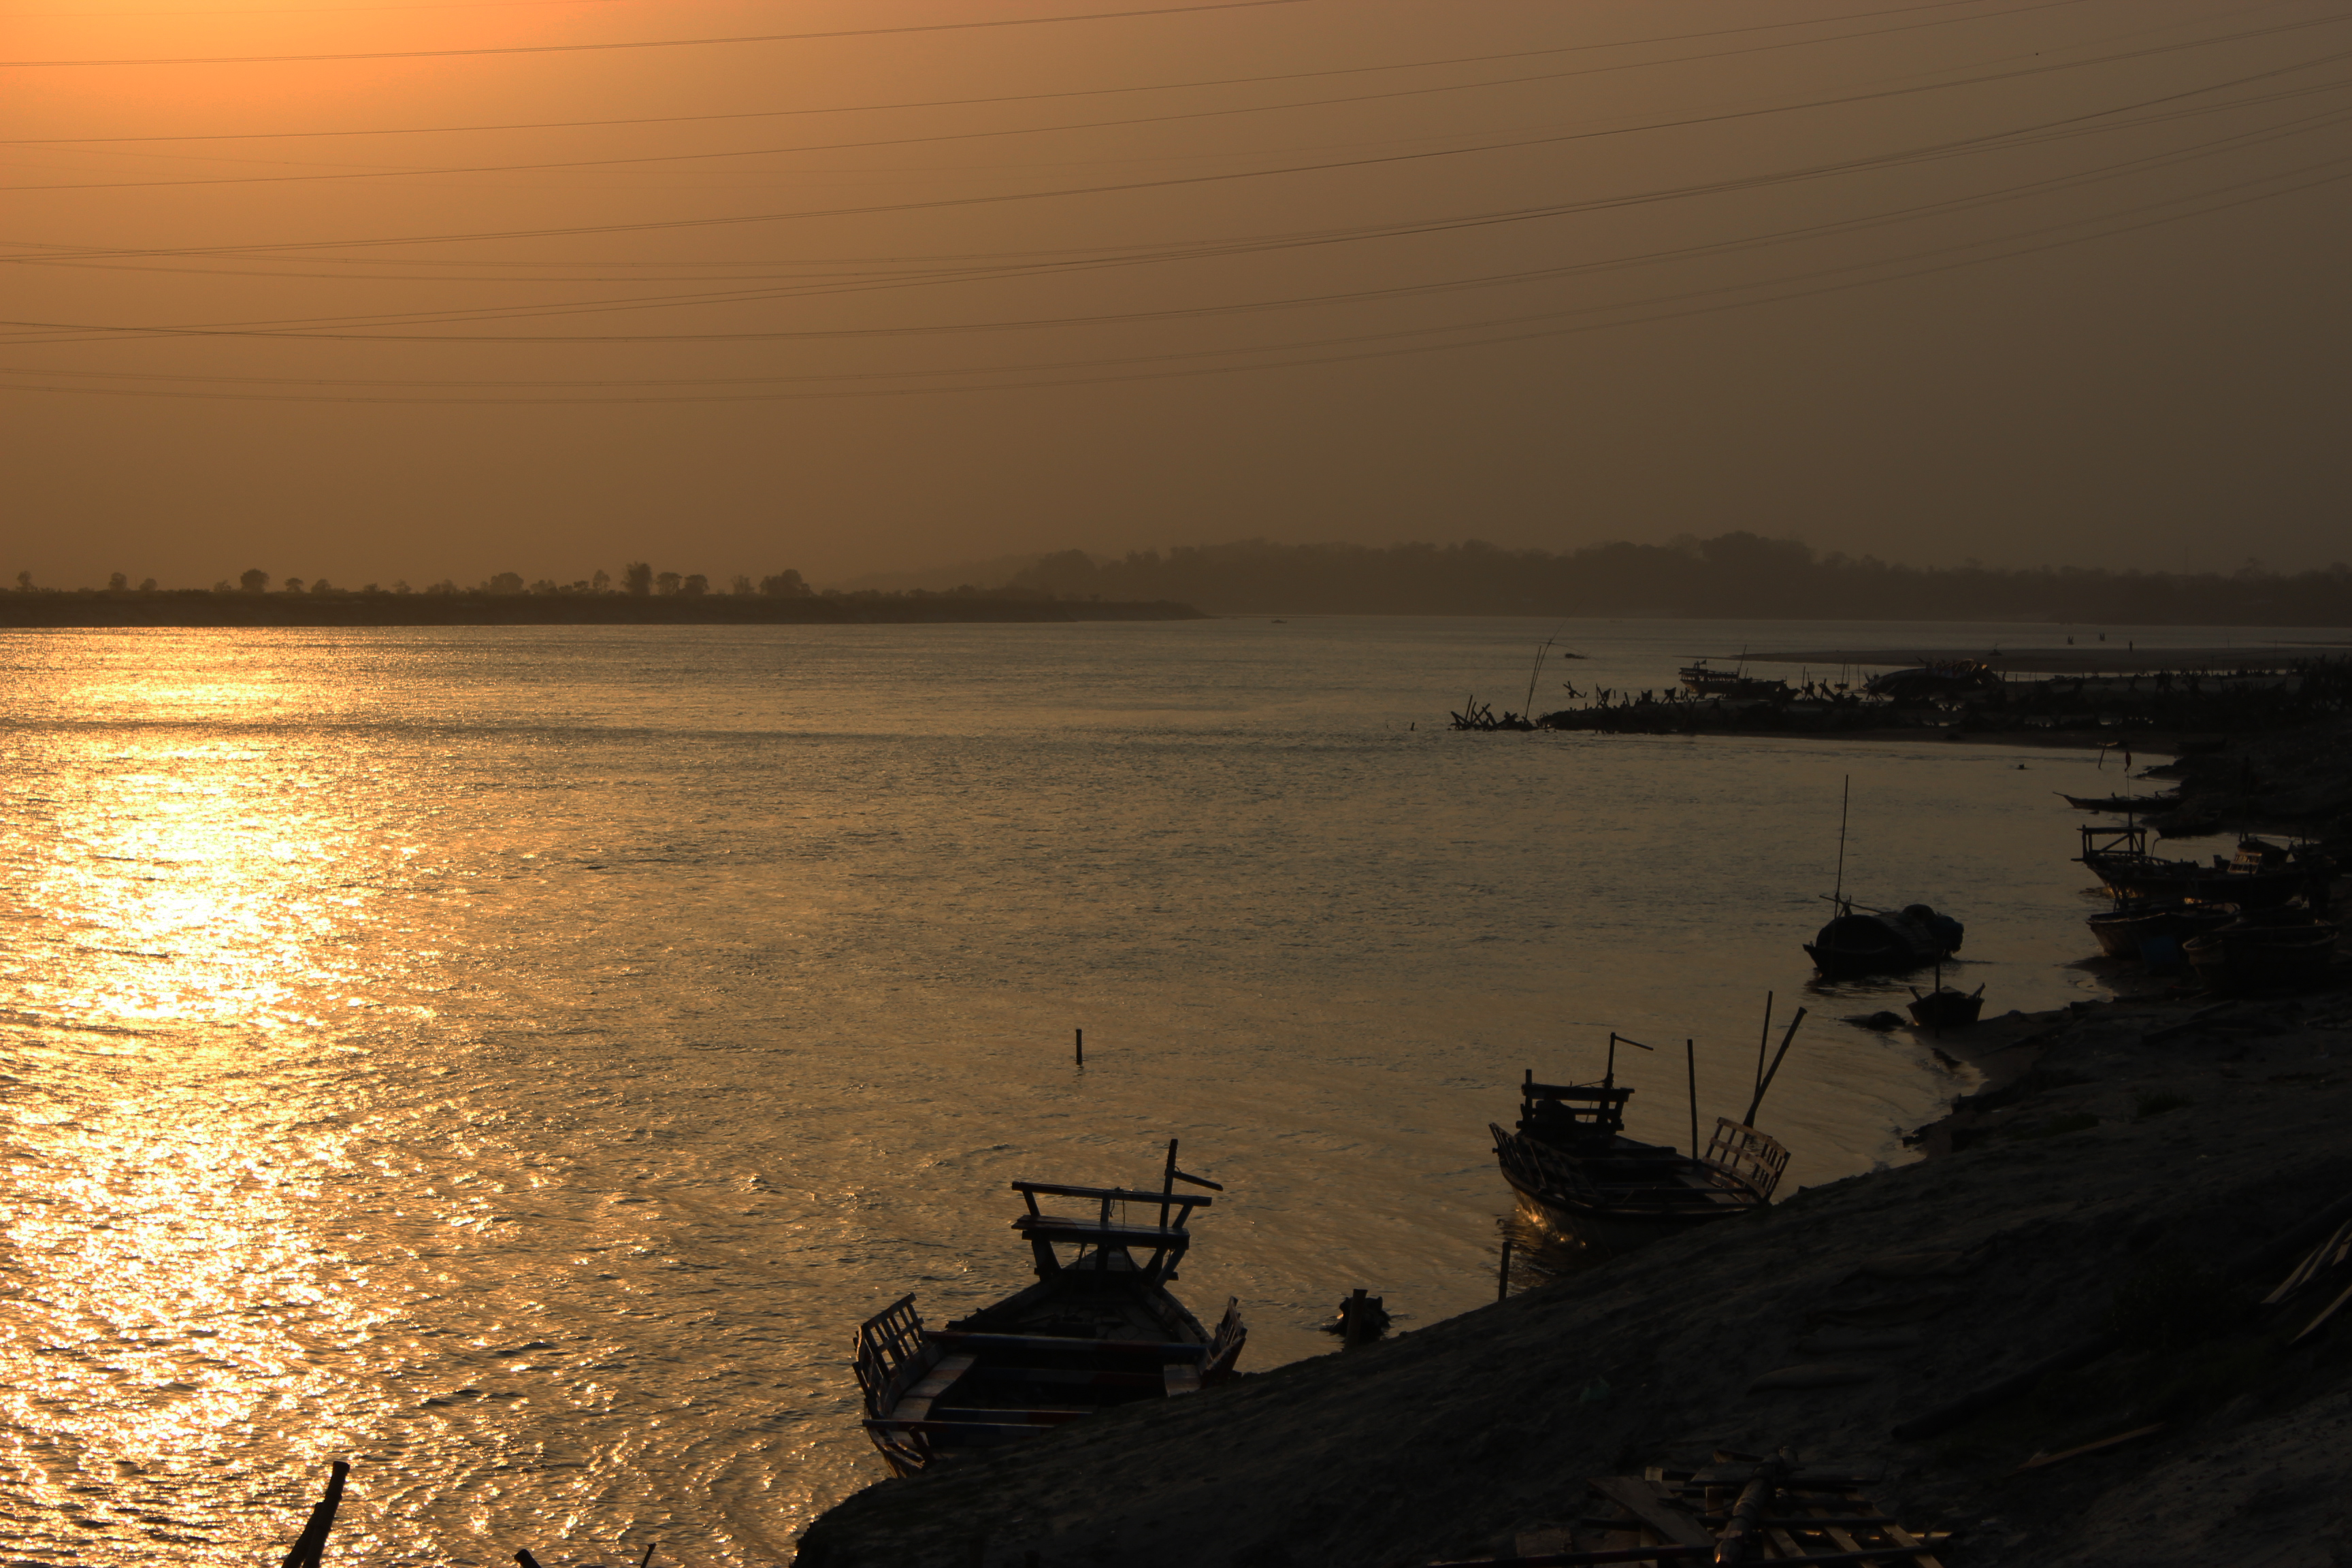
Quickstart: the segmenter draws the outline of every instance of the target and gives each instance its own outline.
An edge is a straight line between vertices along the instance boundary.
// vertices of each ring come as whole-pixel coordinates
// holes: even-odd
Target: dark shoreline
[[[939,624],[1059,624],[1089,621],[1170,621],[1210,618],[1191,605],[1169,602],[1121,602],[929,595],[703,595],[411,594],[331,595],[216,593],[194,590],[156,593],[0,593],[0,629],[152,627],[344,627],[530,626]]]
[[[909,1480],[883,1480],[835,1503],[800,1539],[797,1568],[954,1563],[982,1568],[1390,1568],[1515,1552],[1578,1529],[1583,1479],[1790,1444],[1806,1459],[1874,1477],[1871,1496],[1912,1528],[1951,1531],[1942,1561],[2031,1568],[2297,1562],[2293,1544],[2341,1538],[2342,1402],[2352,1384],[2352,1318],[2301,1345],[2289,1342],[2343,1280],[2268,1313],[2256,1303],[2352,1196],[2352,976],[2341,967],[2328,987],[2217,1005],[2136,980],[2130,994],[1923,1037],[1970,1091],[1906,1138],[1927,1159],[1847,1178],[1375,1345],[1294,1363],[1187,1398],[1135,1405]],[[2168,768],[2225,810],[2340,838],[2352,825],[2352,720],[2253,736]],[[2124,1435],[2130,1445],[2021,1475],[2022,1461]],[[1840,1341],[1835,1324],[1884,1322],[1917,1329]]]

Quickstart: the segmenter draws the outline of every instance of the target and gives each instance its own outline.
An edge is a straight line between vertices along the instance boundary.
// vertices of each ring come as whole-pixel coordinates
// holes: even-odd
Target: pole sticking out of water
[[[1850,775],[1844,775],[1842,785],[1841,823],[1836,877],[1836,890],[1832,902],[1842,905],[1843,878],[1843,865],[1845,854],[1847,834],[1848,808],[1850,802]]]
[[[1083,1027],[1075,1030],[1075,1053],[1076,1066],[1082,1068],[1084,1064]]]
[[[1696,1162],[1701,1155],[1698,1133],[1699,1123],[1696,1083],[1695,1041],[1686,1037],[1686,1064],[1688,1078],[1692,1157]]]
[[[1777,1053],[1759,1084],[1743,1121],[1744,1125],[1753,1128],[1757,1112],[1764,1095],[1783,1060],[1797,1030],[1808,1010],[1801,1006],[1790,1022]]]
[[[1497,1281],[1497,1302],[1506,1300],[1508,1293],[1511,1260],[1514,1244],[1510,1237],[1505,1237],[1501,1246]]]

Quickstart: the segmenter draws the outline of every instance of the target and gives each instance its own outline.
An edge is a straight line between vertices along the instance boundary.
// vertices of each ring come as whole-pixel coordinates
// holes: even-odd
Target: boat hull
[[[1554,1232],[1600,1250],[1624,1251],[1766,1205],[1786,1163],[1787,1152],[1769,1136],[1719,1119],[1716,1139],[1704,1160],[1619,1136],[1596,1142],[1586,1153],[1572,1152],[1491,1124],[1500,1172],[1529,1217]]]
[[[1958,939],[1948,939],[1925,922],[1874,913],[1845,913],[1829,921],[1804,949],[1824,978],[1839,979],[1909,972],[1946,959],[1958,950]]]

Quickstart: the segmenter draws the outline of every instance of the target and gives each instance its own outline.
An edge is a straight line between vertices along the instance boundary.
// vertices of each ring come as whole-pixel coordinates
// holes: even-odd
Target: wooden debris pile
[[[1517,1538],[1517,1555],[1480,1561],[1486,1568],[1577,1568],[1607,1563],[1847,1563],[1890,1568],[1941,1568],[1942,1534],[1911,1531],[1876,1507],[1862,1490],[1874,1478],[1811,1472],[1786,1448],[1769,1459],[1718,1449],[1713,1465],[1694,1470],[1653,1467],[1642,1476],[1597,1477],[1589,1482],[1586,1511],[1572,1527],[1528,1532]],[[1431,1568],[1470,1568],[1469,1563],[1448,1563]]]

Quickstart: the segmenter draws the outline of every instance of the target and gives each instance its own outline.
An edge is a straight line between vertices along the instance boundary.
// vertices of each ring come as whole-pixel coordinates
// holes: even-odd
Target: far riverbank
[[[1190,605],[1171,602],[1118,602],[933,594],[635,595],[625,594],[332,594],[185,591],[0,593],[0,628],[76,627],[362,627],[488,626],[930,624],[1195,620],[1208,618]]]

